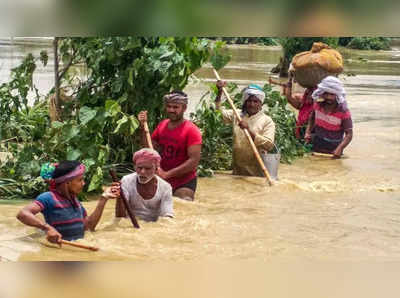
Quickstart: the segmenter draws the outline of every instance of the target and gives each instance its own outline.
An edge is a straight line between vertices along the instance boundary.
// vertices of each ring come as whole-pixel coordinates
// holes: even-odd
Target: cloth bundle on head
[[[46,163],[41,166],[40,176],[45,180],[48,180],[52,179],[52,175],[58,164],[56,163]]]
[[[246,88],[244,89],[242,97],[242,102],[244,103],[249,97],[253,95],[263,103],[265,98],[265,94],[262,88],[259,86],[255,84],[251,84]]]
[[[158,152],[152,149],[148,148],[144,148],[134,153],[133,157],[133,161],[136,165],[136,163],[144,161],[144,162],[148,161],[152,161],[158,168],[160,165],[161,157]]]
[[[165,103],[172,103],[187,104],[188,102],[188,97],[185,93],[181,92],[177,92],[175,91],[164,95],[164,97],[163,98]]]
[[[325,92],[331,93],[336,95],[338,104],[342,104],[345,103],[345,91],[343,85],[343,84],[337,77],[331,76],[327,76],[318,84],[317,89],[313,92],[312,96],[314,100],[316,100],[322,96]]]
[[[86,168],[85,167],[83,164],[79,164],[75,169],[68,173],[64,175],[53,179],[56,184],[60,184],[64,182],[67,182],[73,179],[74,178],[84,174]]]

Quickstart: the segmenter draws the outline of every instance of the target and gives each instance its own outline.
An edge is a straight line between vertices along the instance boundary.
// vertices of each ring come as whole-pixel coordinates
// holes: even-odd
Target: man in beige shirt
[[[265,114],[262,108],[265,95],[261,87],[253,84],[249,85],[243,92],[242,100],[243,104],[241,113],[242,121],[239,122],[235,117],[233,110],[227,110],[221,107],[221,101],[222,89],[227,82],[221,81],[217,81],[218,93],[216,99],[216,108],[221,110],[224,123],[232,123],[233,127],[233,175],[256,176],[264,176],[263,172],[254,155],[243,129],[247,129],[254,142],[261,156],[265,163],[267,152],[274,148],[275,124],[271,118]]]

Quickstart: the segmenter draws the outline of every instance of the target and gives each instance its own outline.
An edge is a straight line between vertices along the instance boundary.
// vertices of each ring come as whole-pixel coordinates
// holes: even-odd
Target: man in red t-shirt
[[[152,134],[152,140],[154,148],[159,152],[162,157],[158,175],[165,180],[170,183],[173,189],[173,195],[190,201],[194,200],[194,196],[197,184],[197,178],[196,171],[200,159],[202,140],[201,132],[197,126],[188,120],[184,119],[183,115],[186,110],[188,98],[184,92],[180,91],[174,91],[163,96],[168,119],[162,120]],[[138,118],[142,127],[147,118],[147,112],[143,111],[139,113]],[[142,129],[142,142],[146,144],[144,131]]]

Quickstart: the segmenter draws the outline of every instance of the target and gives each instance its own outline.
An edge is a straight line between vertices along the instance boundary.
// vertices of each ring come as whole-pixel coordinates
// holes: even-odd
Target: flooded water
[[[345,71],[356,76],[342,76],[346,88],[348,104],[354,121],[354,139],[346,149],[344,159],[333,160],[322,157],[310,156],[297,160],[291,165],[281,164],[279,170],[279,182],[273,187],[266,186],[265,179],[253,177],[237,177],[222,172],[211,178],[200,178],[196,199],[193,203],[175,199],[174,206],[176,217],[172,219],[162,219],[155,223],[140,222],[142,228],[138,230],[132,228],[129,220],[124,220],[117,225],[113,224],[114,201],[109,201],[96,232],[87,234],[80,242],[100,247],[98,253],[70,247],[56,248],[46,243],[43,236],[34,229],[23,225],[15,219],[16,212],[27,202],[1,202],[0,207],[0,256],[5,260],[195,260],[203,259],[210,260],[222,259],[260,260],[301,258],[331,260],[400,260],[400,254],[400,162],[400,110],[398,102],[400,95],[400,49],[395,47],[393,51],[347,51],[343,54],[346,60]],[[268,78],[270,69],[278,62],[281,52],[279,47],[241,46],[232,46],[233,61],[220,73],[223,78],[243,85],[253,82],[264,84]],[[206,84],[215,80],[209,67],[205,67],[196,73],[197,79],[185,89],[193,99],[198,99],[207,89]],[[0,45],[0,80],[4,80],[6,69],[5,65],[10,65],[11,53],[9,46]],[[51,69],[41,69],[35,80],[42,81],[43,86],[52,84]],[[29,50],[39,50],[44,46],[21,48],[16,46],[13,51],[14,62]],[[96,207],[96,201],[82,203],[90,212]],[[192,100],[190,110],[195,108],[196,100]]]

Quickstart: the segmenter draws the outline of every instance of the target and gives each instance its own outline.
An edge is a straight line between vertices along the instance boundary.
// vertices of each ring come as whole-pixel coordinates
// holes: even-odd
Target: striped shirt
[[[317,136],[329,142],[339,143],[343,140],[344,132],[345,130],[352,129],[353,125],[350,111],[348,109],[346,104],[339,105],[335,111],[329,113],[325,112],[322,106],[318,103],[314,103],[315,119],[315,132]]]
[[[63,239],[68,240],[75,240],[84,237],[84,219],[87,215],[86,211],[79,201],[75,197],[73,205],[70,200],[63,198],[58,192],[54,191],[55,192],[46,192],[39,195],[34,202],[39,205],[44,216],[46,223],[52,226],[61,234]]]

